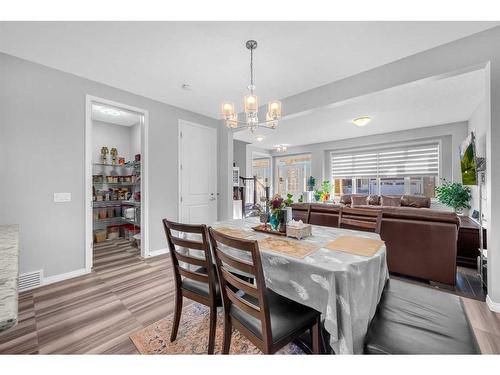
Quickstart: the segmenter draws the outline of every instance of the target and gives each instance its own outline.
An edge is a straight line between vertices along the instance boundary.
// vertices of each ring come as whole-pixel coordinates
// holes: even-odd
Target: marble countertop
[[[19,255],[19,225],[0,225],[0,332],[16,324],[18,317],[18,277]]]

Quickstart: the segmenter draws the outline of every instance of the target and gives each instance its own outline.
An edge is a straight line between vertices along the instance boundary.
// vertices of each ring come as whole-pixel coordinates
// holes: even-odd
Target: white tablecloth
[[[321,313],[324,327],[330,335],[330,344],[336,354],[357,354],[363,352],[363,343],[369,323],[375,312],[388,276],[385,246],[382,246],[373,257],[365,257],[339,251],[333,251],[321,247],[343,235],[380,239],[379,234],[319,226],[313,226],[313,235],[302,240],[307,243],[315,244],[320,248],[310,255],[300,259],[261,248],[262,263],[267,287],[279,294],[315,309]],[[241,220],[231,220],[214,223],[213,228],[226,227],[247,230],[253,234],[247,239],[259,239],[270,235],[252,231],[251,227],[257,224],[256,219],[245,219]]]

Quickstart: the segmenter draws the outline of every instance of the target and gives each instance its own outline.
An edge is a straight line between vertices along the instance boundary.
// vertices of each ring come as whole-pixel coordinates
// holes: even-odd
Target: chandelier
[[[276,147],[276,152],[280,153],[288,151],[287,150],[287,146],[285,145],[278,145],[274,146]]]
[[[249,94],[245,96],[243,100],[245,116],[245,121],[238,121],[238,115],[235,111],[234,103],[226,101],[221,104],[221,117],[224,122],[226,127],[232,129],[249,129],[252,133],[258,128],[264,128],[275,129],[281,116],[281,102],[277,100],[273,100],[268,103],[268,109],[265,121],[259,121],[258,116],[258,98],[255,92],[255,87],[253,81],[253,52],[257,47],[257,42],[254,40],[250,40],[246,42],[246,48],[250,50],[250,85],[248,86]]]

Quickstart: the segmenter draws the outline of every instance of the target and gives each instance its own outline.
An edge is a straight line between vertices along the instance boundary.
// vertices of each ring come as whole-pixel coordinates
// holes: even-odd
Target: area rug
[[[141,354],[207,354],[209,325],[209,309],[201,304],[193,303],[184,308],[182,312],[178,333],[176,340],[171,343],[170,340],[171,329],[173,320],[173,314],[131,335],[130,338]],[[230,354],[242,354],[246,355],[263,353],[235,329],[233,331],[230,349]],[[215,347],[214,354],[220,354],[222,349],[223,327],[223,316],[222,309],[219,308],[217,320]],[[277,354],[305,354],[296,344],[291,343],[280,350]]]

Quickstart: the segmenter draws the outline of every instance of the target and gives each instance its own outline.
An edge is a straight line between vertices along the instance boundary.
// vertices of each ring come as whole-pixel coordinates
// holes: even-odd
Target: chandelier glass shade
[[[229,101],[223,102],[221,106],[221,117],[226,127],[233,129],[249,129],[252,133],[258,128],[266,128],[275,129],[282,115],[282,109],[281,102],[277,100],[273,100],[268,103],[268,106],[265,121],[259,121],[258,115],[259,105],[258,97],[255,93],[255,87],[253,83],[253,52],[257,47],[257,42],[253,40],[250,40],[246,42],[247,49],[249,49],[251,54],[250,65],[250,84],[248,87],[249,93],[245,96],[243,102],[243,107],[245,115],[245,121],[239,121],[237,112],[236,112],[234,103]]]

